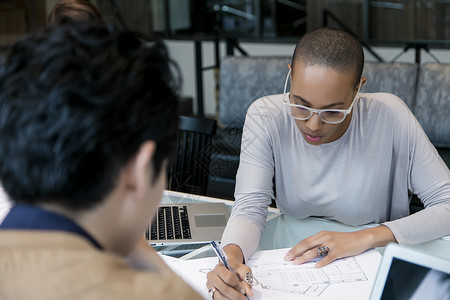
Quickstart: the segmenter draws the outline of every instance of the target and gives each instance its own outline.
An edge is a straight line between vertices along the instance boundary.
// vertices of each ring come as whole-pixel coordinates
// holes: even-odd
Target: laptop
[[[182,244],[208,243],[212,241],[220,241],[229,217],[229,213],[228,209],[224,203],[188,203],[184,204],[161,204],[155,217],[149,225],[145,235],[149,243],[153,246],[158,246]]]
[[[450,260],[438,257],[396,244],[389,244],[386,248],[379,268],[371,294],[370,300],[388,299],[427,300],[450,300]]]

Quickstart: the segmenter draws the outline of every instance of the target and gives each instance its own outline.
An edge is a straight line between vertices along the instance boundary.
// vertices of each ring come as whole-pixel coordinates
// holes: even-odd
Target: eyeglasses
[[[284,90],[283,94],[284,100],[284,104],[290,108],[290,114],[294,119],[299,120],[308,120],[316,112],[319,116],[320,120],[326,123],[331,124],[338,124],[344,121],[346,117],[351,111],[354,103],[359,93],[361,86],[361,80],[359,85],[358,90],[350,106],[347,110],[331,109],[314,109],[304,106],[296,104],[291,103],[287,95],[286,90],[288,79],[290,78],[291,70],[289,70],[286,79],[284,86]]]

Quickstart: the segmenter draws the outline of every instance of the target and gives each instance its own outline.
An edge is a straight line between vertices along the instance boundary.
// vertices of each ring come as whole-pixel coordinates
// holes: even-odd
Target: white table
[[[333,221],[317,218],[295,219],[280,213],[278,209],[273,208],[269,208],[266,226],[259,244],[258,250],[266,250],[292,247],[301,240],[314,234],[322,230],[346,232],[354,231],[379,225],[375,224],[362,226],[353,226],[347,225]],[[230,212],[234,201],[169,191],[164,191],[162,203],[167,204],[210,202],[221,202],[226,204],[229,208]],[[446,237],[415,245],[407,246],[424,252],[450,260],[450,240]],[[188,259],[215,256],[209,245],[192,246],[192,250],[187,254],[180,257],[184,259]],[[172,246],[158,249],[168,254],[178,247]],[[376,249],[383,255],[384,246]]]

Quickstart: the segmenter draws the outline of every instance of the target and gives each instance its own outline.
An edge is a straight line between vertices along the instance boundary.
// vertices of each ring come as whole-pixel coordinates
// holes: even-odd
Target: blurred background
[[[217,120],[217,130],[206,156],[211,156],[211,163],[205,168],[208,179],[207,195],[233,199],[235,176],[239,161],[240,143],[243,122],[238,115],[244,116],[248,104],[255,99],[248,99],[244,91],[256,91],[255,97],[266,95],[268,91],[281,94],[289,59],[299,38],[306,33],[323,26],[344,29],[360,40],[364,47],[366,62],[401,62],[421,64],[429,62],[436,62],[444,65],[450,63],[450,0],[402,0],[382,1],[360,0],[90,0],[97,7],[106,22],[144,33],[159,35],[166,42],[172,58],[179,65],[183,80],[180,103],[180,114]],[[12,44],[25,35],[46,25],[47,16],[58,1],[54,0],[0,0],[0,63]],[[237,69],[249,67],[240,65],[229,71],[221,62],[225,56],[244,56],[285,57],[286,69],[268,66],[262,74],[254,74],[258,68],[254,66],[249,73]],[[219,110],[223,95],[232,98],[237,114],[230,113],[238,122],[239,126],[233,126],[224,123]],[[261,82],[257,80],[245,80],[241,78],[267,78],[273,86],[250,86],[252,82]],[[226,81],[221,80],[222,76],[239,78],[237,84],[225,86]],[[450,162],[450,150],[447,149],[446,159]]]
[[[418,51],[420,63],[431,61],[450,62],[450,0],[402,0],[380,1],[358,0],[90,0],[100,11],[107,22],[124,23],[127,28],[147,33],[156,33],[166,40],[173,58],[177,61],[181,68],[184,80],[182,93],[186,100],[185,106],[195,114],[210,116],[214,116],[216,112],[217,83],[216,74],[221,58],[225,55],[271,55],[288,56],[292,54],[296,41],[305,33],[322,26],[345,28],[367,44],[373,52],[385,61],[391,60],[413,62],[418,60]],[[11,45],[22,36],[45,25],[47,16],[58,0],[0,0],[0,55],[4,55]],[[371,51],[366,50],[366,60],[379,60]]]

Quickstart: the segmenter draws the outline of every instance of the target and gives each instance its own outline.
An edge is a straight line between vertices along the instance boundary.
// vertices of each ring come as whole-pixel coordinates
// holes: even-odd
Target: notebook
[[[450,300],[450,260],[434,256],[395,244],[390,244],[386,247],[371,294],[370,300],[389,299],[397,299],[420,300],[424,299],[431,300],[437,299],[442,300]]]
[[[157,213],[146,231],[146,238],[151,245],[156,246],[182,244],[205,243],[213,241],[220,241],[229,217],[229,213],[225,204],[221,203],[191,203],[187,204],[172,204],[168,205],[164,204],[160,205]]]

